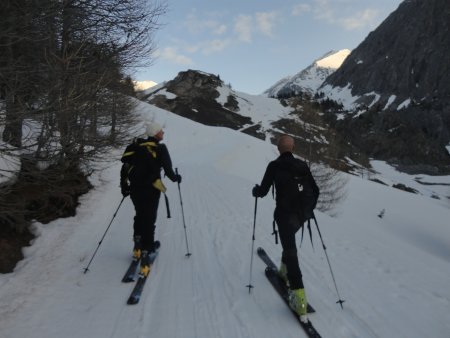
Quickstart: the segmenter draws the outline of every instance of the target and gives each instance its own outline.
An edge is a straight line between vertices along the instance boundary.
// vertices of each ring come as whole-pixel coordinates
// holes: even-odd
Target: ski
[[[150,274],[153,263],[155,260],[158,253],[158,251],[157,251],[150,256],[150,265],[149,263],[150,270],[147,276],[144,276],[140,274],[134,287],[127,301],[128,306],[129,305],[133,305],[138,303],[141,297],[144,286],[149,275]]]
[[[136,271],[139,265],[140,259],[133,259],[128,268],[125,274],[122,279],[122,282],[125,283],[134,282],[135,280]]]
[[[279,287],[283,289],[283,292],[288,292],[288,288],[285,282],[278,274],[278,268],[262,247],[258,247],[257,249],[257,253],[260,258],[266,263],[267,267],[274,271],[274,275],[273,278]],[[309,313],[313,313],[316,311],[315,310],[308,302],[307,307],[307,312]]]
[[[159,251],[160,243],[159,241],[155,241],[155,249],[157,250],[149,255],[149,266],[150,270],[146,276],[139,274],[138,280],[137,280],[135,285],[127,301],[128,306],[129,305],[133,305],[138,303],[141,297],[144,287],[145,284],[151,271],[152,266],[157,256]]]
[[[295,311],[290,308],[289,303],[289,298],[288,291],[284,283],[280,283],[280,279],[278,275],[277,271],[269,267],[266,267],[265,272],[266,275],[269,280],[278,293],[285,302],[295,316],[309,338],[321,338],[320,334],[318,333],[309,319],[306,323],[301,320],[299,315]]]

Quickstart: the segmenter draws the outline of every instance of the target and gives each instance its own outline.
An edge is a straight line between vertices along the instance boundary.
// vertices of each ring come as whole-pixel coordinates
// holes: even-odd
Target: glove
[[[180,183],[181,183],[182,179],[181,175],[177,174],[175,178],[175,182]]]
[[[121,188],[121,192],[124,198],[125,197],[126,197],[130,195],[130,189],[129,185],[122,185]]]
[[[259,185],[255,185],[252,190],[252,196],[255,197],[259,197],[259,191],[260,187]]]

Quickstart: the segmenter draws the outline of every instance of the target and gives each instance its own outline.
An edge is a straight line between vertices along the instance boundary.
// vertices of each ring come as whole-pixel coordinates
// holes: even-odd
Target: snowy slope
[[[163,244],[140,303],[135,306],[126,306],[126,300],[132,286],[119,282],[130,260],[133,207],[128,197],[120,209],[87,274],[83,272],[121,199],[118,183],[120,163],[115,161],[94,179],[95,189],[83,197],[76,217],[58,220],[48,225],[35,225],[38,236],[32,246],[25,249],[26,259],[20,262],[14,273],[0,276],[0,338],[32,337],[37,338],[81,337],[110,338],[137,337],[170,338],[248,337],[263,338],[304,336],[298,324],[264,277],[264,264],[255,256],[252,274],[253,292],[248,292],[254,201],[250,192],[253,185],[260,181],[267,163],[278,155],[270,144],[232,130],[204,126],[144,103],[139,103],[139,114],[166,124],[166,142],[174,163],[183,176],[182,193],[191,258],[185,258],[186,249],[177,186],[167,181],[172,218],[166,219],[164,202],[160,207],[156,233]],[[346,300],[343,311],[335,302],[337,297],[318,236],[314,231],[315,251],[306,240],[299,251],[308,298],[318,312],[309,316],[323,337],[449,337],[450,282],[450,209],[439,201],[423,196],[411,194],[351,176],[348,196],[335,219],[319,212],[317,216],[342,298]],[[280,246],[274,245],[271,226],[274,201],[269,196],[258,201],[255,248],[262,245],[277,262],[281,256]],[[382,208],[386,210],[384,219],[376,216]],[[119,159],[121,150],[111,156]]]
[[[292,77],[287,77],[281,80],[263,93],[269,97],[276,97],[279,95],[283,96],[287,94],[291,95],[303,92],[314,95],[318,89],[329,75],[338,69],[350,53],[351,51],[347,49],[336,51],[332,51],[326,54],[322,57],[316,60],[309,66]]]

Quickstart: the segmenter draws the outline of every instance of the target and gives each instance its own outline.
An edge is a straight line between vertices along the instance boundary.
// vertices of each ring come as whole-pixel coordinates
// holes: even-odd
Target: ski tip
[[[134,305],[138,303],[139,302],[139,298],[134,297],[130,297],[127,302],[128,305]]]
[[[258,247],[257,249],[257,253],[264,253],[265,251],[262,247]]]

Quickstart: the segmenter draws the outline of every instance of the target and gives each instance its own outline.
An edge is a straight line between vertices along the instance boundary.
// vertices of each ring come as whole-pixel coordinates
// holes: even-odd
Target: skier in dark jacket
[[[122,156],[121,181],[120,183],[123,196],[130,196],[135,208],[134,227],[133,241],[134,239],[133,259],[141,259],[141,274],[146,276],[149,271],[149,257],[156,249],[154,237],[158,206],[161,193],[166,191],[165,187],[162,183],[161,178],[161,168],[163,168],[166,176],[168,176],[171,181],[181,183],[181,176],[173,171],[171,159],[167,147],[163,144],[159,142],[163,140],[164,133],[163,129],[158,123],[152,123],[147,126],[146,131],[147,139],[139,138],[131,144],[127,146]]]
[[[287,135],[282,135],[278,142],[278,148],[280,155],[277,159],[269,163],[261,183],[253,188],[252,193],[254,197],[265,197],[273,184],[275,185],[276,197],[276,207],[274,213],[274,218],[278,226],[280,239],[283,251],[279,273],[282,278],[289,284],[290,293],[289,302],[291,307],[300,317],[302,321],[307,321],[307,303],[302,276],[298,261],[295,234],[301,228],[306,218],[299,209],[298,205],[292,196],[291,192],[293,188],[299,190],[296,186],[292,187],[293,183],[292,178],[293,174],[304,177],[309,181],[309,185],[318,193],[318,188],[314,179],[306,163],[298,159],[293,156],[294,143],[294,139]]]

